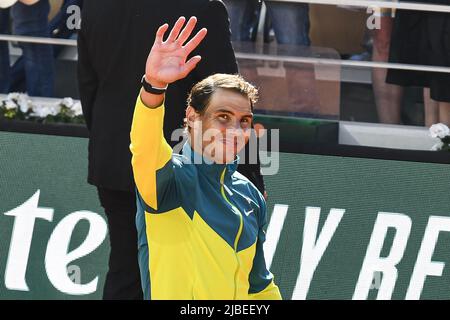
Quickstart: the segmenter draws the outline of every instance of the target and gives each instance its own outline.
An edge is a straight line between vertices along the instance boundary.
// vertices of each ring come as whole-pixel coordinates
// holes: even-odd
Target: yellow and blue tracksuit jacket
[[[273,276],[266,268],[263,251],[263,244],[265,240],[266,208],[265,200],[255,186],[247,179],[236,171],[237,161],[228,165],[208,164],[186,142],[181,153],[175,155],[163,136],[164,105],[155,109],[146,108],[139,97],[135,108],[131,134],[132,165],[137,191],[137,210],[136,223],[138,231],[139,262],[145,299],[183,300],[200,299],[240,299],[282,299],[278,287],[274,284]]]

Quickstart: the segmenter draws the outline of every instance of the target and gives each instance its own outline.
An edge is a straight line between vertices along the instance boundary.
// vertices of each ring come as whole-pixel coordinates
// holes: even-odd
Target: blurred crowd
[[[431,66],[450,67],[450,21],[449,14],[445,13],[403,10],[382,9],[374,14],[378,20],[378,27],[370,31],[368,27],[362,44],[366,51],[349,56],[353,60],[357,60]],[[227,8],[230,20],[231,38],[234,42],[255,42],[258,32],[258,28],[262,22],[264,43],[269,43],[275,39],[278,44],[308,47],[315,45],[311,38],[311,28],[310,5],[296,2],[249,0],[222,0]],[[423,103],[423,124],[429,126],[436,122],[450,123],[450,75],[446,73],[377,68],[372,69],[372,85],[379,122],[391,124],[402,124],[402,105],[404,109],[405,88],[423,88],[421,99]],[[0,94],[15,91],[26,92],[32,96],[53,96],[55,76],[54,60],[63,47],[59,46],[25,43],[18,44],[24,55],[11,65],[7,42],[0,41]],[[64,0],[59,12],[49,22],[48,17],[50,8],[49,0],[32,1],[33,5],[25,4],[25,0],[20,0],[8,9],[0,9],[0,34],[11,34],[25,36],[64,38],[72,38],[76,30],[69,30],[66,25],[68,7],[74,4],[82,7],[82,0]],[[408,2],[448,5],[450,0],[408,0]],[[301,74],[297,72],[290,81],[292,86],[309,86],[308,82],[297,81]],[[265,20],[260,19],[263,3],[267,10]],[[358,7],[346,7],[352,10]],[[316,17],[315,24],[320,23]],[[359,10],[366,11],[366,7]]]
[[[26,43],[19,43],[18,45],[22,51],[22,56],[11,65],[9,47],[8,42],[0,41],[0,93],[17,92],[26,92],[31,96],[53,97],[54,93],[55,72],[54,61],[63,48],[62,46],[55,46],[42,44]],[[49,0],[41,0],[28,2],[19,0],[15,4],[8,8],[0,9],[0,34],[11,34],[19,36],[27,36],[49,38],[61,38],[66,39],[70,38],[76,33],[76,29],[71,29],[67,27],[67,21],[68,17],[67,8],[73,5],[82,6],[82,0],[63,0],[62,4],[58,12],[49,21],[50,5]]]

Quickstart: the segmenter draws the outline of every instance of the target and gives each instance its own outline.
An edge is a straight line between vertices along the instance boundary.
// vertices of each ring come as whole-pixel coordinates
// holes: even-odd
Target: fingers
[[[190,36],[197,22],[197,18],[195,17],[191,17],[185,27],[176,41],[181,45],[183,45],[187,40]]]
[[[198,46],[205,37],[207,33],[207,29],[206,28],[202,28],[184,47],[187,56]]]
[[[167,42],[174,42],[177,38],[180,33],[181,29],[182,29],[186,19],[185,17],[180,17],[175,24],[171,31],[169,36],[167,40]]]
[[[168,29],[169,25],[167,23],[159,27],[159,29],[157,31],[155,40],[155,44],[161,44],[163,42],[163,38],[165,34]]]
[[[196,66],[201,60],[201,56],[194,56],[186,62],[184,66],[183,65],[181,74],[182,72],[183,77],[186,77]]]

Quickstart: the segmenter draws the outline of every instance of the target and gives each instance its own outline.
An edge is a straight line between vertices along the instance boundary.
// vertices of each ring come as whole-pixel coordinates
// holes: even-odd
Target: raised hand
[[[197,21],[196,17],[191,17],[185,27],[186,18],[180,17],[175,24],[167,39],[164,41],[164,36],[169,27],[167,23],[163,25],[157,30],[155,41],[148,57],[146,64],[146,81],[156,87],[164,87],[168,84],[172,83],[187,76],[195,67],[202,58],[199,56],[195,56],[186,61],[188,56],[199,45],[206,35],[207,31],[205,28],[201,29],[189,42],[185,44],[196,25]]]

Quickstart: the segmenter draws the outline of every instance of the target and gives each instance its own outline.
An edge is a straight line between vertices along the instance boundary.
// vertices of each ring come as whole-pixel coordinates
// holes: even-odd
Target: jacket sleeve
[[[273,274],[267,269],[264,256],[263,247],[265,240],[265,229],[267,225],[266,204],[262,195],[259,195],[260,199],[260,209],[258,214],[259,222],[259,229],[256,247],[256,251],[251,272],[249,278],[250,287],[249,290],[249,298],[256,300],[281,300],[282,298],[278,286],[275,284]]]
[[[164,105],[154,109],[146,107],[139,96],[136,103],[130,135],[131,141],[130,149],[132,154],[132,165],[134,178],[139,195],[144,202],[146,211],[150,213],[161,213],[177,207],[176,200],[178,192],[176,186],[172,156],[173,151],[165,139],[163,133],[163,122],[165,110]]]
[[[96,97],[98,86],[98,78],[89,58],[88,45],[86,39],[85,31],[82,24],[82,28],[79,33],[77,38],[78,56],[77,72],[78,74],[78,84],[83,113],[87,127],[90,131],[92,122],[92,115]]]

